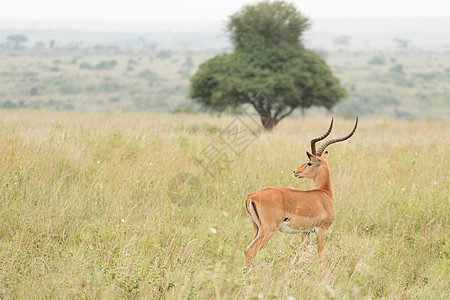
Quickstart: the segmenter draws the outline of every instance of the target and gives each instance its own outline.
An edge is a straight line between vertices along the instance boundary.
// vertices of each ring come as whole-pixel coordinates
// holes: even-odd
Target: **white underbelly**
[[[300,230],[294,229],[288,226],[286,222],[284,222],[280,225],[279,230],[280,231],[286,233],[292,234],[296,234],[302,232],[302,230]]]

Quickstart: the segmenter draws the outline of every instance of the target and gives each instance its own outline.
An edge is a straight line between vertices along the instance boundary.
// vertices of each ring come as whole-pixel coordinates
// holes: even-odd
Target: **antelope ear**
[[[318,157],[312,154],[307,151],[307,153],[306,151],[308,157],[310,161],[317,162],[320,160],[317,158]]]
[[[328,151],[325,151],[325,152],[322,156],[326,161],[328,157]]]

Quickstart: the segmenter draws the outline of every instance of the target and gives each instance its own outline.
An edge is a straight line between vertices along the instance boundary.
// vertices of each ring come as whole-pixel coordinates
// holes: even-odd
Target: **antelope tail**
[[[257,225],[258,229],[259,229],[261,225],[258,212],[257,212],[255,203],[253,202],[252,201],[250,197],[247,197],[246,202],[246,207],[247,211],[251,218],[253,222]]]

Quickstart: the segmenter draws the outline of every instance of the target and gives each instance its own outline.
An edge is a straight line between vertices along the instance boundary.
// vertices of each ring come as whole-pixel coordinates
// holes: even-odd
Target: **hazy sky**
[[[3,0],[0,12],[0,21],[15,20],[140,20],[144,21],[161,20],[224,20],[243,6],[258,1],[232,0],[223,0],[219,1],[209,0],[136,0],[119,1],[109,0]],[[341,18],[388,17],[450,17],[450,0],[374,0],[370,1],[358,0],[296,0],[290,2],[294,3],[300,11],[313,19],[322,18]]]

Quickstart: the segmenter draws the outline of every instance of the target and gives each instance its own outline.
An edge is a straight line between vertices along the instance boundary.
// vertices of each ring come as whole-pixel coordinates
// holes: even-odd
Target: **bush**
[[[322,49],[314,49],[313,52],[320,56],[323,60],[324,59],[328,58],[328,54],[329,55],[327,51]]]
[[[117,62],[114,60],[110,60],[112,61],[103,61],[96,65],[95,68],[97,70],[109,70],[113,68],[113,67],[117,65]]]
[[[60,93],[64,95],[73,95],[82,93],[82,89],[81,88],[68,83],[63,83],[65,84],[61,84],[60,89]]]
[[[1,108],[5,109],[9,109],[16,108],[17,106],[16,104],[8,100],[9,101],[5,101],[2,105]]]
[[[386,62],[384,58],[380,56],[376,56],[378,57],[374,57],[369,61],[368,62],[369,65],[385,65]]]
[[[79,66],[80,69],[92,69],[93,67],[91,63],[87,62],[82,62]]]
[[[160,51],[160,52],[156,54],[156,57],[159,59],[166,59],[171,57],[171,52],[168,50],[164,50]]]
[[[38,88],[36,87],[32,87],[30,90],[30,94],[31,96],[35,96],[38,95]]]
[[[69,103],[66,103],[62,106],[63,110],[75,110],[75,106],[73,104]]]
[[[414,82],[411,81],[403,77],[399,76],[393,76],[393,83],[398,86],[407,87],[413,87],[415,86]]]
[[[189,71],[185,70],[180,70],[176,73],[178,73],[180,77],[184,79],[187,79],[191,76],[190,75]]]
[[[402,64],[398,64],[394,66],[389,69],[389,72],[397,74],[405,75],[405,73],[403,69],[403,65]]]
[[[145,70],[139,73],[138,76],[139,77],[145,79],[147,79],[149,83],[149,86],[156,86],[160,84],[160,82],[164,81],[164,78],[153,72],[148,69],[145,69]]]
[[[422,81],[430,81],[441,76],[442,74],[438,72],[433,72],[431,73],[418,73],[414,74],[415,77]]]

